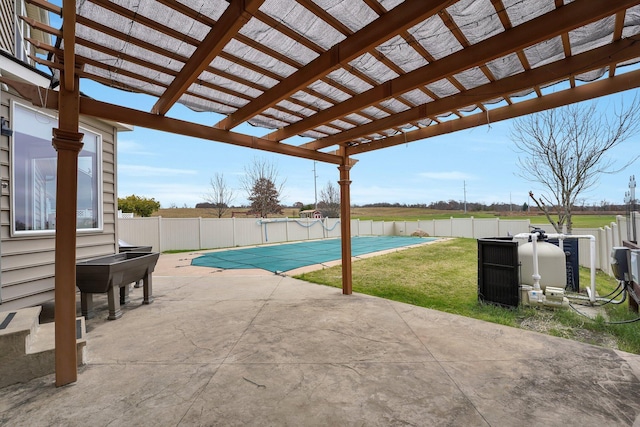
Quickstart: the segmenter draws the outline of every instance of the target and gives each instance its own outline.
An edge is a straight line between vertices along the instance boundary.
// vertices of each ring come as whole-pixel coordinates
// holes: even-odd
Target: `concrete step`
[[[31,335],[31,342],[27,350],[27,354],[32,354],[52,350],[55,348],[55,322],[40,324],[35,333]],[[76,320],[76,340],[78,349],[84,348],[86,345],[86,334],[85,321],[84,317],[78,317]],[[81,365],[85,363],[84,354],[81,361],[79,357],[78,365]]]
[[[0,312],[0,358],[13,356],[26,354],[28,348],[30,344],[31,335],[37,330],[39,323],[39,316],[41,311],[41,307],[37,306],[14,311]]]
[[[26,381],[55,372],[55,326],[53,322],[39,325],[40,306],[9,312],[0,312],[0,360],[0,387]],[[84,318],[79,316],[76,320],[76,344],[78,365],[83,365],[86,361],[85,351],[86,347],[86,330]]]

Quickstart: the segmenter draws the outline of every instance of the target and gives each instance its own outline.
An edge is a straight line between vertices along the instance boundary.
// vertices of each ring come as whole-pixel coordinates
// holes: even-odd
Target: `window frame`
[[[51,130],[58,126],[58,116],[56,112],[43,111],[15,100],[11,100],[11,114],[14,133],[10,140],[10,170],[11,192],[10,205],[11,237],[55,236],[55,228],[36,230],[18,230],[16,226],[17,215],[16,202],[17,189],[16,162],[16,136],[21,130],[17,127],[21,124],[15,120],[16,114],[16,109],[21,109],[25,112],[32,113],[51,119]],[[78,131],[84,134],[83,140],[95,137],[95,170],[91,179],[91,187],[95,186],[96,200],[94,204],[97,213],[93,217],[96,223],[96,227],[86,228],[76,228],[77,234],[85,234],[100,233],[104,231],[104,214],[103,210],[104,196],[102,177],[103,173],[103,136],[101,132],[94,129],[90,129],[85,125],[80,125]],[[31,209],[37,209],[34,202],[36,197],[33,192],[33,188],[29,188],[29,194],[32,204]],[[27,162],[35,162],[39,160],[52,159],[50,156],[40,158],[30,158]],[[53,148],[54,152],[55,166],[57,171],[57,154]],[[35,174],[36,170],[32,167],[30,173]],[[80,171],[80,164],[78,164],[78,174]],[[45,139],[40,136],[34,136],[38,138]],[[52,136],[48,141],[52,143]],[[35,224],[33,218],[31,226]]]

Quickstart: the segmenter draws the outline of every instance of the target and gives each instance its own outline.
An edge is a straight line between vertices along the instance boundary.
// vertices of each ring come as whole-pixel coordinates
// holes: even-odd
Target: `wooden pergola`
[[[351,294],[350,171],[355,155],[640,87],[640,72],[623,68],[640,60],[640,0],[500,0],[149,0],[127,1],[89,0],[82,2],[63,0],[62,8],[43,0],[27,1],[64,18],[61,30],[24,18],[34,28],[56,36],[55,47],[33,40],[50,57],[33,59],[51,68],[60,90],[38,88],[0,78],[36,105],[59,110],[59,123],[52,140],[58,152],[55,301],[56,305],[56,385],[77,381],[75,346],[75,295],[77,162],[83,139],[78,130],[79,114],[199,138],[330,163],[338,165],[341,196],[342,274],[343,294]],[[80,96],[81,79],[90,79],[115,88],[149,94],[158,99],[150,112]],[[171,107],[179,102],[195,110],[220,113],[220,121],[207,126],[171,118]],[[245,122],[266,129],[261,137],[233,130]]]

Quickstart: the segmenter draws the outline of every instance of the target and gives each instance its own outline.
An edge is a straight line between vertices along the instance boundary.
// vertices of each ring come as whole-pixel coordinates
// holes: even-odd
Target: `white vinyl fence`
[[[265,244],[340,237],[340,219],[334,218],[315,219],[311,218],[281,218],[267,219],[245,218],[173,218],[150,217],[146,218],[118,218],[119,239],[133,245],[152,246],[154,251],[212,249]],[[392,235],[408,236],[417,231],[423,231],[431,236],[481,238],[512,235],[528,231],[530,222],[525,220],[476,219],[472,218],[462,219],[451,218],[442,220],[396,221],[351,220],[351,228],[352,236]]]
[[[118,218],[119,239],[133,245],[152,245],[153,251],[214,249],[340,237],[340,219],[332,218],[317,219],[309,218],[276,218],[272,219],[238,218],[221,219],[207,218],[172,218],[151,217],[147,218]],[[506,236],[529,232],[532,227],[538,227],[549,233],[555,232],[549,224],[531,224],[529,220],[476,219],[472,217],[435,220],[393,221],[351,220],[351,236],[391,235],[408,236],[418,231],[426,232],[429,236],[444,237],[486,238]],[[618,216],[616,221],[605,227],[596,229],[573,229],[573,235],[593,235],[596,239],[596,267],[611,275],[609,256],[612,247],[621,246],[623,240],[631,240],[632,224],[628,224],[626,217]],[[580,265],[588,267],[590,258],[590,245],[588,239],[580,239],[578,248]],[[640,215],[636,215],[637,229],[640,234]]]

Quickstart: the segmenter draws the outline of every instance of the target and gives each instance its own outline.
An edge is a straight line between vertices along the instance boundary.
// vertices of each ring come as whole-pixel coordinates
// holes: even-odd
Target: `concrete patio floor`
[[[0,389],[0,425],[15,426],[310,426],[625,426],[640,425],[640,356],[358,294],[343,296],[341,290],[312,284],[258,270],[224,271],[189,265],[190,254],[161,255],[153,280],[155,302],[142,306],[142,289],[134,289],[121,319],[106,321],[106,298],[96,297],[98,316],[87,321],[89,363],[80,369],[77,383],[56,389],[53,375]]]

